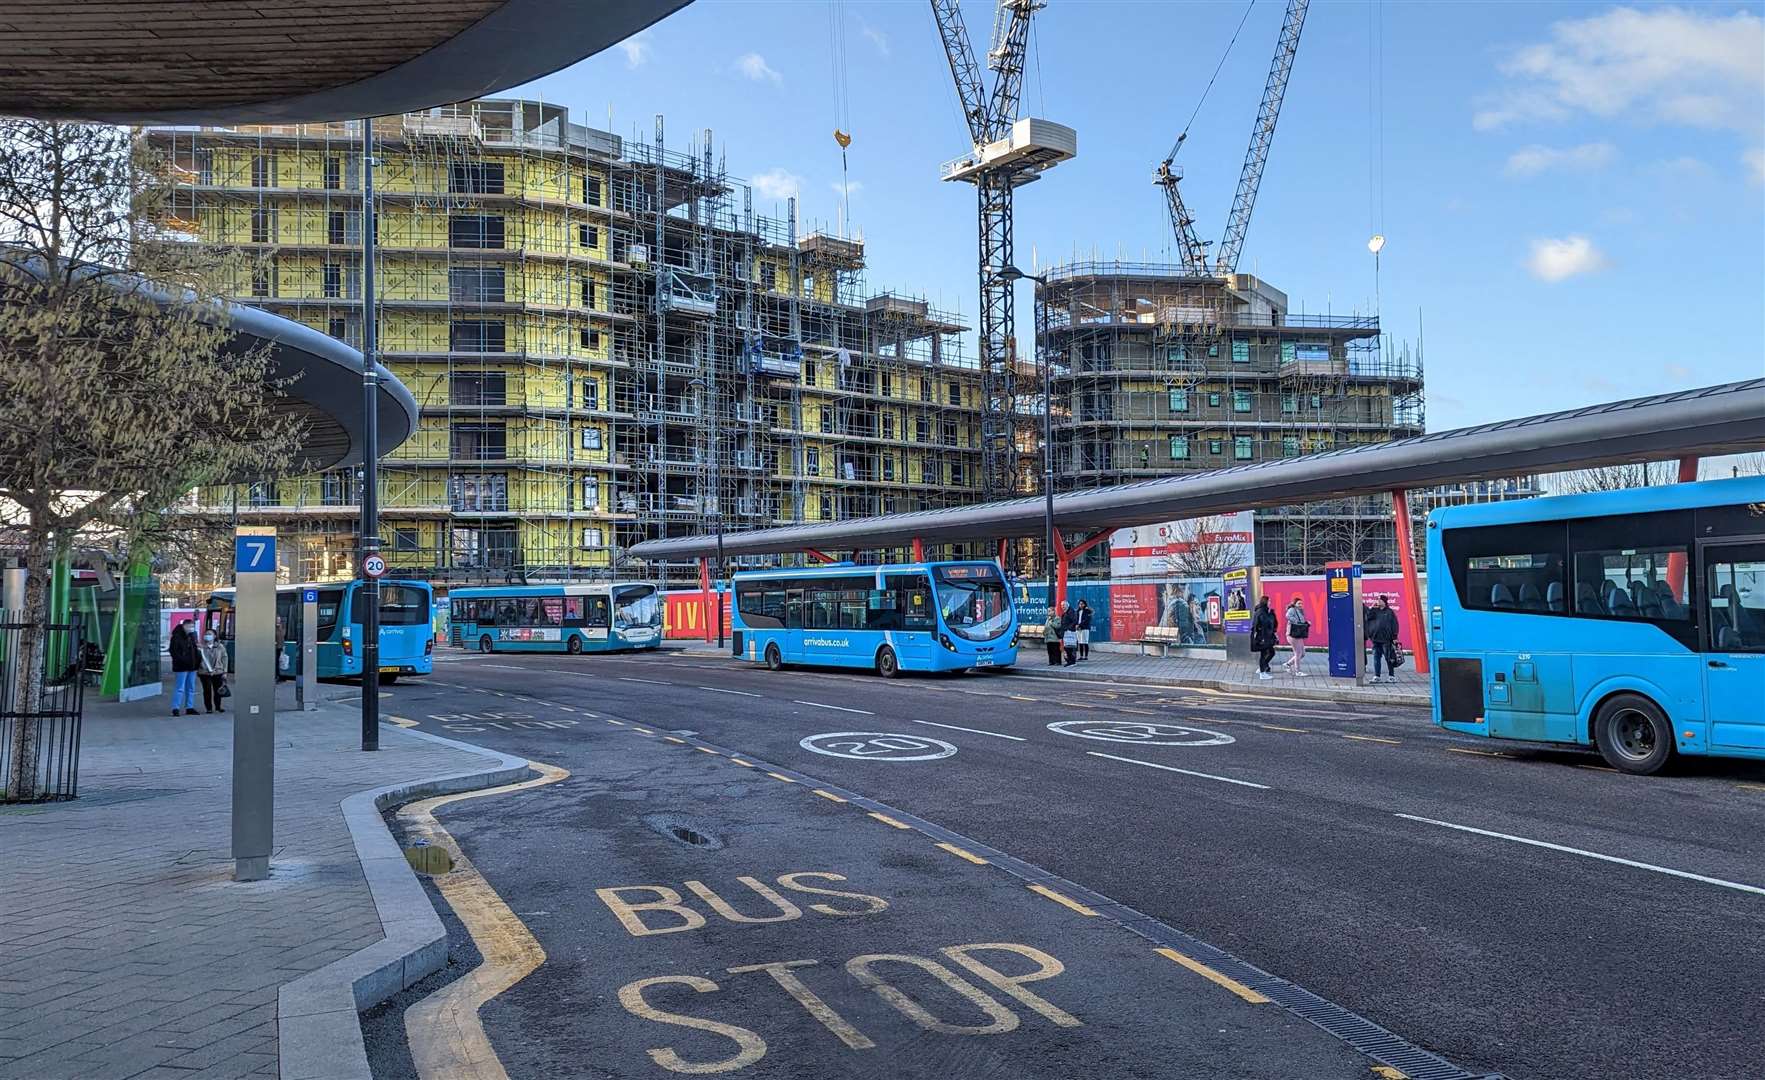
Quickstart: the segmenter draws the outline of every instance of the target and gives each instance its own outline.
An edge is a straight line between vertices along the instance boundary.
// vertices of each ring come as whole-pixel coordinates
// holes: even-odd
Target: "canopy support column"
[[[1072,547],[1068,547],[1061,529],[1055,529],[1053,533],[1056,561],[1056,580],[1052,584],[1051,609],[1057,612],[1066,601],[1069,568],[1071,561],[1098,544],[1108,539],[1114,529],[1102,529],[1090,535]]]
[[[712,624],[712,596],[709,558],[701,558],[699,562],[701,591],[701,622],[706,643],[711,643],[713,639]]]
[[[1666,579],[1674,598],[1681,603],[1686,603],[1688,594],[1686,586],[1687,572],[1687,556],[1681,552],[1669,552],[1666,569]],[[1678,462],[1677,483],[1695,482],[1698,477],[1700,458],[1694,455],[1680,458]]]
[[[912,541],[912,556],[915,563],[925,562],[924,551],[924,545],[921,538],[915,537]]]
[[[813,558],[817,559],[826,564],[831,564],[838,561],[834,557],[814,548],[806,548],[802,550]]]
[[[1411,523],[1406,490],[1395,489],[1391,492],[1396,538],[1403,581],[1403,609],[1414,654],[1417,672],[1424,675],[1430,673],[1429,640],[1427,635],[1411,534]]]

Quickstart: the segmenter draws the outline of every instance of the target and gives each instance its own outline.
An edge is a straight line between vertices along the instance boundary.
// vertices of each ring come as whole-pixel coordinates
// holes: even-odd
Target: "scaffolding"
[[[794,199],[782,220],[755,214],[750,188],[728,176],[707,132],[671,150],[660,116],[649,140],[628,140],[571,122],[564,107],[531,101],[486,99],[375,120],[380,359],[413,391],[422,413],[416,433],[381,462],[381,504],[393,572],[447,583],[524,578],[570,580],[618,575],[622,550],[643,539],[969,503],[980,493],[980,370],[960,352],[961,320],[913,296],[865,293],[863,240],[799,229]],[[235,295],[356,345],[361,341],[360,125],[355,123],[144,129],[183,174],[172,213],[193,242],[241,248],[270,256]],[[206,509],[284,526],[296,535],[300,576],[314,581],[351,575],[360,479],[351,470],[201,493]],[[648,567],[673,583],[696,582],[696,566]]]
[[[1057,487],[1068,490],[1289,457],[1406,437],[1423,431],[1422,358],[1384,339],[1375,316],[1296,315],[1282,292],[1250,274],[1215,276],[1172,265],[1080,261],[1050,269],[1036,293],[1039,356],[1052,366],[1052,423]],[[1376,570],[1396,567],[1395,538],[1389,498],[1368,498],[1258,511],[1257,557],[1266,573],[1314,573],[1327,561],[1354,559]],[[1107,566],[1100,551],[1089,568]]]

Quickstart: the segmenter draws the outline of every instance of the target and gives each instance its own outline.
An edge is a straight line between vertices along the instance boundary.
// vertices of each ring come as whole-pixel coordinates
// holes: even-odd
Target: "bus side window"
[[[578,596],[564,598],[564,626],[573,628],[585,626],[585,614],[584,597]]]
[[[804,613],[805,599],[804,592],[798,588],[787,591],[785,603],[785,627],[792,629],[804,629]]]
[[[897,592],[892,588],[870,590],[867,594],[866,628],[872,630],[881,630],[890,631],[903,629],[901,613],[897,605]]]

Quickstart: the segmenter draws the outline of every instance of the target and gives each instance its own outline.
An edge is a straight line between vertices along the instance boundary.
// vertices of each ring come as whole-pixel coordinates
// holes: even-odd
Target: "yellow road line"
[[[1344,734],[1340,737],[1353,740],[1373,742],[1396,745],[1401,743],[1402,740],[1362,735],[1352,734]]]
[[[1386,1065],[1373,1065],[1371,1071],[1383,1080],[1410,1080],[1408,1075],[1393,1067]]]
[[[385,719],[394,725],[405,728],[417,726],[418,722],[404,717],[388,715]]]
[[[744,767],[753,768],[757,767],[751,763],[732,756],[730,760],[739,765]]]
[[[1266,1004],[1270,999],[1240,982],[1229,977],[1206,965],[1172,949],[1160,947],[1154,950],[1159,954],[1227,989],[1251,1004]]]
[[[945,842],[940,842],[935,846],[939,848],[977,865],[989,865],[988,860],[983,858],[955,845]]]
[[[663,740],[682,745],[687,745],[686,740],[672,736],[664,736]]]
[[[1008,695],[1011,699],[1028,702],[1036,702],[1040,699],[1026,696],[1012,694],[1014,695]]]
[[[1765,785],[1742,783],[1737,783],[1736,786],[1743,789],[1752,790],[1765,791]]]
[[[1257,724],[1261,729],[1294,733],[1308,733],[1308,729],[1302,729],[1277,725],[1265,724]]]
[[[849,801],[842,797],[822,789],[813,789],[813,793],[836,803],[845,803]]]
[[[424,1080],[506,1080],[506,1071],[487,1037],[478,1014],[482,1006],[523,979],[545,961],[545,952],[531,932],[464,855],[454,839],[433,816],[436,809],[456,801],[505,794],[554,783],[571,775],[555,766],[532,762],[540,777],[499,787],[420,800],[397,811],[409,835],[425,838],[445,848],[453,860],[453,870],[435,877],[435,884],[468,931],[483,960],[476,968],[412,1005],[404,1014],[407,1037],[417,1075]]]
[[[883,823],[898,829],[905,830],[911,829],[911,826],[901,822],[887,815],[876,812],[870,812],[869,816]]]
[[[630,725],[637,732],[648,735],[655,733],[649,729],[636,725]]]
[[[798,782],[791,778],[776,772],[769,772],[765,775],[786,783],[795,783]]]
[[[1448,752],[1491,757],[1507,757],[1508,755],[1499,752],[1457,747],[1448,747]]]
[[[1040,884],[1032,884],[1027,887],[1033,891],[1082,915],[1095,917],[1098,913],[1092,909],[1054,890]]]

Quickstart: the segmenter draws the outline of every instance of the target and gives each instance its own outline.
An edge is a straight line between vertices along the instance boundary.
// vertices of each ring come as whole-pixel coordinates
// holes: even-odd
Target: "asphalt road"
[[[734,1052],[729,1036],[637,1020],[612,997],[622,980],[684,972],[728,981],[727,967],[812,958],[822,994],[841,994],[841,966],[860,951],[922,955],[969,942],[1015,942],[1058,955],[1070,974],[1031,984],[1084,1020],[1085,1039],[1026,1010],[1015,1040],[938,1040],[874,1003],[863,1019],[894,1056],[882,1075],[1161,1076],[1343,1076],[1336,1042],[1271,1005],[1252,1008],[1185,973],[1147,965],[1145,941],[1106,932],[985,869],[925,850],[924,836],[852,827],[853,811],[661,737],[677,731],[879,801],[1070,880],[1311,991],[1466,1069],[1523,1078],[1757,1077],[1765,1068],[1758,1036],[1765,1012],[1765,769],[1709,763],[1680,776],[1640,779],[1609,772],[1592,756],[1496,748],[1435,732],[1421,712],[1058,681],[1006,674],[884,681],[869,675],[762,669],[699,653],[626,657],[468,656],[447,650],[432,679],[397,687],[387,709],[430,730],[564,766],[573,780],[502,802],[487,799],[441,815],[476,863],[546,945],[547,965],[483,1010],[490,1036],[514,1076],[553,1075],[563,1061],[597,1061],[595,1076],[663,1075],[642,1052],[667,1040],[700,1062]],[[838,872],[923,931],[851,932],[847,920],[790,920],[791,936],[745,955],[726,920],[665,936],[608,935],[597,887],[682,885],[694,873],[721,896],[735,875]],[[747,1025],[777,1048],[748,1075],[872,1075],[824,1056],[841,1044],[808,1020],[765,1033],[753,1000],[658,984],[665,1006]],[[609,830],[624,804],[692,817],[708,833],[738,836],[746,870],[684,846]]]

